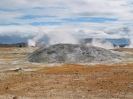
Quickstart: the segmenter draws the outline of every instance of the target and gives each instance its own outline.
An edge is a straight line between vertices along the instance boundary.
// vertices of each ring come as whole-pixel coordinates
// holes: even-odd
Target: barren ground
[[[133,65],[132,60],[128,61],[125,61],[121,63],[112,65],[108,64],[99,64],[90,66],[84,65],[86,66],[75,64],[65,64],[61,66],[47,66],[46,64],[24,63],[12,63],[14,60],[23,58],[29,54],[29,52],[28,48],[16,48],[13,47],[9,48],[0,48],[0,99],[133,99]],[[119,49],[119,51],[121,51],[131,56],[133,54],[133,50],[131,49]],[[37,48],[32,49],[36,51]]]

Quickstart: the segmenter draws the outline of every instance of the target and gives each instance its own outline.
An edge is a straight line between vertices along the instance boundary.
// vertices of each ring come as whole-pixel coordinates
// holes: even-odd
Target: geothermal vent
[[[43,62],[46,63],[84,63],[95,62],[108,61],[116,59],[120,59],[120,60],[126,57],[122,54],[119,54],[115,52],[115,53],[109,50],[104,49],[102,48],[91,46],[88,47],[88,46],[73,44],[55,44],[57,45],[52,45],[46,48],[41,48],[34,52],[32,54],[25,58],[26,61],[41,63]]]

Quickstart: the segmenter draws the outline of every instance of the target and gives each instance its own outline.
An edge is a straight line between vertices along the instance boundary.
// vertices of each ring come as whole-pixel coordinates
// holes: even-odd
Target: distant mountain
[[[108,41],[112,43],[113,44],[119,45],[126,44],[126,45],[130,44],[130,40],[126,38],[119,38],[117,39],[105,39]]]
[[[130,44],[130,40],[126,38],[119,38],[115,39],[111,38],[107,38],[103,40],[111,42],[114,46],[118,45],[123,47]],[[93,38],[86,38],[82,40],[86,42],[84,43],[91,42]],[[99,38],[98,37],[98,39],[99,39]]]
[[[10,44],[1,44],[0,42],[0,47],[24,47],[28,45],[26,43],[22,43]]]
[[[26,43],[29,38],[34,38],[32,37],[28,37],[30,36],[26,37],[22,37],[18,35],[11,35],[13,36],[7,35],[1,35],[0,38],[0,43],[3,44],[14,44],[22,42]]]
[[[32,39],[35,37],[33,36],[22,37],[19,35],[10,35],[12,36],[8,35],[0,35],[0,44],[17,44],[21,43],[21,42],[26,44],[28,40],[28,39]],[[47,45],[48,41],[48,38],[44,37],[40,39],[36,42],[38,45],[42,45],[44,44],[41,44],[45,42]],[[22,43],[22,45],[23,45],[23,44]]]
[[[27,42],[28,39],[31,39],[35,37],[33,36],[31,36],[23,37],[19,35],[0,35],[0,44],[2,45],[3,44],[7,44],[8,45],[13,44],[18,46],[19,45],[24,45],[25,46]],[[126,38],[120,38],[116,39],[108,38],[104,40],[107,41],[111,42],[114,46],[118,45],[121,46],[125,46],[130,44],[130,40]],[[39,42],[38,40],[37,45],[42,45],[49,44],[49,41],[51,39],[45,36],[43,38],[39,39]],[[84,39],[81,40],[85,42],[88,43],[86,42],[91,42],[93,38],[86,38]],[[22,41],[23,43],[24,44],[21,43]]]

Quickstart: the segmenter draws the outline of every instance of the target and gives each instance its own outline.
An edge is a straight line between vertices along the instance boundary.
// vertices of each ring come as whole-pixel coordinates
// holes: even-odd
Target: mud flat
[[[132,59],[128,60],[124,60],[120,63],[114,64],[105,64],[87,65],[71,64],[67,64],[52,66],[47,66],[46,64],[40,63],[34,63],[26,62],[14,63],[15,60],[23,58],[29,55],[29,53],[26,53],[28,49],[29,48],[2,48],[0,51],[0,99],[132,99],[133,95],[133,61]],[[122,49],[123,50],[118,49],[124,53],[128,53],[129,56],[132,56],[132,50]],[[17,54],[12,54],[12,53],[16,53]]]

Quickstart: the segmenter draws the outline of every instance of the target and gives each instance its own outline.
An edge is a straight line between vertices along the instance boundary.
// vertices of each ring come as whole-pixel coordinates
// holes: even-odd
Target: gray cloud
[[[23,0],[19,1],[15,0],[2,0],[0,4],[0,23],[3,24],[17,23],[21,25],[20,26],[14,25],[5,26],[0,25],[0,35],[4,34],[6,33],[10,35],[10,34],[17,33],[21,35],[28,35],[37,34],[38,27],[42,27],[43,31],[48,33],[51,31],[55,31],[56,29],[64,31],[68,30],[72,32],[75,35],[79,37],[110,37],[112,38],[127,37],[127,33],[132,33],[133,29],[131,27],[133,24],[133,9],[132,0],[103,0],[99,1],[95,0]],[[103,23],[85,22],[75,23],[77,22],[67,21],[67,22],[60,19],[68,18],[67,19],[75,18],[79,17],[92,17],[97,18],[95,17],[102,18],[113,18],[119,20],[115,22],[113,22],[107,21]],[[31,26],[31,23],[35,23],[34,22],[38,23],[41,22],[58,22],[62,23],[60,25],[56,24],[54,26],[47,24],[49,25],[41,26]],[[43,17],[24,19],[20,19],[24,16],[28,16],[26,15],[45,16],[56,16],[54,17]],[[126,23],[130,24],[130,26],[126,24]]]

